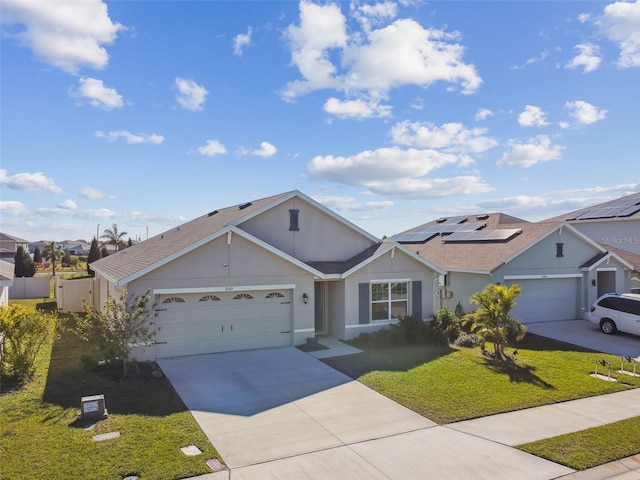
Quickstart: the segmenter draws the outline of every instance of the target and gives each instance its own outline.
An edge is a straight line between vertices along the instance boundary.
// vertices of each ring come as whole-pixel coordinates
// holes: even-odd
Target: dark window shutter
[[[412,281],[412,307],[411,314],[422,318],[422,281]]]
[[[369,298],[370,287],[368,283],[359,283],[359,324],[366,324],[370,323],[370,303]]]
[[[299,210],[297,209],[291,209],[289,210],[290,216],[290,225],[289,230],[292,231],[299,231]]]

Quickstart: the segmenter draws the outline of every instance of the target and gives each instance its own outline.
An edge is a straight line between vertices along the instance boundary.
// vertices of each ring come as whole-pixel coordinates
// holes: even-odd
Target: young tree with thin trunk
[[[82,339],[93,344],[104,358],[111,361],[121,361],[123,365],[123,376],[127,377],[127,368],[130,358],[131,349],[135,346],[144,346],[152,344],[156,334],[156,330],[152,320],[155,316],[154,306],[148,305],[150,298],[149,289],[145,294],[135,297],[128,297],[126,291],[118,298],[109,297],[101,309],[96,308],[83,299],[83,315],[74,314],[76,325],[74,331]]]
[[[516,304],[515,300],[522,292],[522,287],[516,283],[509,286],[498,284],[489,284],[480,292],[476,292],[470,298],[470,302],[478,305],[477,310],[465,317],[465,323],[470,325],[471,331],[484,340],[491,341],[494,345],[495,358],[499,360],[506,359],[505,350],[510,335],[514,335],[516,340],[522,340],[527,328],[509,314]]]
[[[56,263],[58,258],[62,258],[63,254],[62,249],[57,245],[55,241],[51,241],[44,244],[43,254],[45,258],[51,261],[52,265],[52,276],[56,276]]]

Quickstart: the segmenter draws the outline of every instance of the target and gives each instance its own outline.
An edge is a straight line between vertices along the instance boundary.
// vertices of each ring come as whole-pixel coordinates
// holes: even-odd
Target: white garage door
[[[265,291],[230,292],[198,294],[160,295],[156,309],[158,315],[156,319],[159,329],[156,338],[156,358],[201,354],[237,350],[285,346],[291,344],[292,315],[291,290]]]
[[[513,317],[524,323],[564,320],[570,320],[579,318],[579,278],[547,278],[545,279],[532,279],[507,281],[506,284],[519,283],[523,288],[523,292],[516,300],[516,306],[511,313]]]

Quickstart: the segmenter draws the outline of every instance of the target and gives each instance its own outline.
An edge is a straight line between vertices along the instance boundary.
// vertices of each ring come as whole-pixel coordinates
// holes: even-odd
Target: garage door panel
[[[268,347],[286,346],[291,344],[292,314],[291,291],[282,291],[275,295],[271,292],[246,292],[246,296],[235,292],[215,294],[221,300],[201,302],[202,294],[180,295],[184,302],[161,303],[167,298],[159,298],[157,323],[160,328],[156,340],[156,358]],[[254,298],[245,298],[249,294]]]
[[[516,300],[516,305],[511,313],[513,317],[524,323],[529,323],[562,320],[572,320],[578,318],[579,300],[579,278],[573,277],[569,278],[548,278],[507,281],[508,285],[516,283],[522,286],[523,292]]]

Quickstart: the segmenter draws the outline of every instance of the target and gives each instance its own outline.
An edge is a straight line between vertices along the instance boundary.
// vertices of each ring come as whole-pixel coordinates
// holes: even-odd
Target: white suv
[[[622,294],[608,293],[598,298],[591,308],[591,313],[589,318],[590,322],[598,325],[604,334],[612,334],[619,330],[623,332],[640,335],[640,294],[634,294],[628,293]]]

